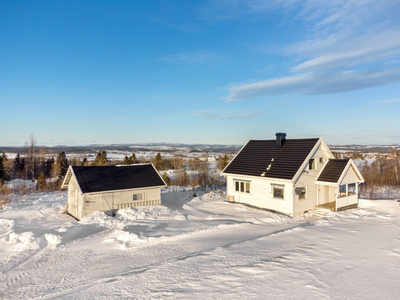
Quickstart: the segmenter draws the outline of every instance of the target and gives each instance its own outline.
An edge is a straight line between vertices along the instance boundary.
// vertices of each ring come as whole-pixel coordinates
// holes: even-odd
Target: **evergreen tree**
[[[108,165],[107,154],[106,156],[106,151],[103,150],[102,152],[98,152],[95,159],[92,163],[91,165],[96,166],[106,166]]]
[[[8,178],[5,168],[3,161],[3,157],[0,157],[0,186],[4,185],[3,184]]]
[[[26,165],[25,158],[22,158],[21,160],[20,167],[21,167],[20,171],[21,169],[20,174],[21,178],[24,177],[23,175],[26,170]],[[26,180],[26,175],[25,178]]]
[[[133,152],[129,159],[130,160],[130,164],[134,164],[138,163],[138,161],[134,152]]]
[[[221,166],[221,170],[222,170],[228,165],[229,161],[229,159],[226,154],[225,155],[222,160]]]
[[[85,156],[82,161],[82,166],[87,166],[88,165],[88,161],[86,156]]]
[[[41,191],[45,191],[46,187],[46,178],[43,173],[42,171],[39,177],[38,176],[37,182],[36,189]]]
[[[167,185],[170,185],[171,181],[170,177],[168,176],[166,172],[164,172],[162,176],[163,179]]]
[[[48,178],[49,177],[51,176],[51,170],[54,163],[55,161],[53,156],[52,158],[45,160],[43,164],[43,170],[44,176]]]
[[[128,158],[126,155],[123,162],[123,164],[129,165],[132,164],[134,164],[138,163],[138,161],[136,157],[135,153],[131,153],[133,154]]]
[[[60,152],[57,158],[56,164],[57,170],[57,175],[58,179],[63,179],[67,172],[68,168],[68,161],[66,155],[64,151],[63,151],[61,152]]]
[[[158,153],[155,158],[155,167],[158,171],[161,170],[162,170],[163,164],[162,158],[160,153]]]
[[[126,155],[123,162],[123,164],[128,165],[130,164],[130,160]]]
[[[19,152],[18,152],[13,162],[14,168],[13,172],[14,174],[17,178],[21,176],[22,174],[23,169],[23,165],[22,165]]]

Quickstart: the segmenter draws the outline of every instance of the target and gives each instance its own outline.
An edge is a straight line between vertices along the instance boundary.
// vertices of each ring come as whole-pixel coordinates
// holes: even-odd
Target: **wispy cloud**
[[[229,88],[230,93],[227,98],[228,101],[241,100],[259,96],[266,96],[276,94],[307,94],[312,95],[344,92],[389,84],[400,81],[400,70],[394,62],[400,59],[400,6],[398,0],[379,1],[339,0],[326,1],[308,0],[304,1],[296,0],[279,0],[272,5],[263,1],[246,1],[238,0],[227,10],[226,15],[233,17],[246,13],[255,15],[271,13],[270,11],[283,13],[298,11],[293,18],[297,22],[303,22],[308,29],[297,42],[284,46],[280,49],[281,53],[288,55],[296,63],[288,68],[288,72],[296,75],[274,78],[249,84],[233,85]],[[216,2],[221,4],[225,0]],[[219,8],[224,9],[220,4]]]
[[[379,33],[373,36],[367,37],[359,37],[345,43],[341,43],[341,49],[339,50],[331,51],[301,63],[296,66],[290,69],[295,72],[308,71],[321,71],[351,67],[366,63],[374,62],[389,59],[400,54],[400,31],[394,31],[392,30]]]
[[[162,61],[165,61],[171,63],[177,63],[181,62],[192,63],[202,63],[208,61],[215,60],[219,57],[216,53],[205,50],[199,50],[190,52],[185,52],[174,54],[168,55],[161,58]]]
[[[223,120],[232,119],[247,118],[251,118],[260,116],[263,114],[257,113],[240,114],[234,113],[223,109],[215,110],[209,109],[207,110],[198,110],[193,112],[193,115],[201,117],[207,120]]]
[[[396,99],[391,99],[374,102],[377,103],[387,103],[400,102],[400,98],[394,98]]]
[[[295,75],[267,80],[259,82],[233,86],[229,89],[230,93],[226,99],[228,101],[234,101],[247,99],[261,96],[281,94],[295,94],[312,95],[336,93],[355,90],[372,87],[380,86],[396,82],[400,82],[400,68],[393,70],[388,70],[380,72],[370,72],[366,71],[354,72],[341,72],[325,74],[311,72]]]

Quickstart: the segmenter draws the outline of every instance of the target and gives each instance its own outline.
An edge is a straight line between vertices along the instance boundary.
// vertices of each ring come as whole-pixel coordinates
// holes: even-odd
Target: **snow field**
[[[360,208],[338,213],[333,212],[323,219],[307,214],[294,218],[225,201],[225,195],[216,192],[186,191],[183,187],[180,192],[162,194],[162,206],[144,207],[120,210],[114,218],[97,211],[78,222],[61,212],[67,200],[66,193],[34,194],[21,197],[0,212],[0,299],[111,299],[374,299],[397,299],[400,292],[398,280],[400,273],[400,207],[396,201],[384,200],[360,200]]]

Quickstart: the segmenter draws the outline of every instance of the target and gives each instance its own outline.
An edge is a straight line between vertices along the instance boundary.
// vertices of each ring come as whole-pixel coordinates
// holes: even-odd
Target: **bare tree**
[[[35,149],[37,144],[37,140],[35,135],[33,134],[35,133],[31,133],[29,137],[28,141],[25,142],[25,147],[27,148],[28,164],[29,164],[27,169],[30,170],[32,179],[33,182],[35,179]]]

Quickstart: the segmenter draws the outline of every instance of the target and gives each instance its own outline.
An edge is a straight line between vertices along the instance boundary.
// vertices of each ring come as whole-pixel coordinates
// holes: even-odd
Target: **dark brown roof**
[[[289,139],[283,141],[283,145],[280,149],[276,149],[276,140],[250,140],[223,172],[224,173],[256,176],[260,176],[265,171],[265,177],[291,180],[297,172],[311,151],[319,140],[319,138],[315,138],[313,139]],[[271,165],[269,170],[266,169]]]
[[[118,167],[112,166],[73,166],[73,171],[76,177],[83,194],[84,193],[99,192],[104,191],[121,190],[165,185],[158,173],[151,164],[142,164],[140,165],[122,166]]]
[[[330,159],[321,173],[317,181],[328,182],[336,183],[339,179],[343,172],[349,160],[350,159]]]

